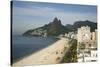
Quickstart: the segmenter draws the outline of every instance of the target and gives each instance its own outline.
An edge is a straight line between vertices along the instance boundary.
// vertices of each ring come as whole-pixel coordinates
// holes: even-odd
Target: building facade
[[[80,28],[78,28],[77,33],[77,54],[78,62],[84,62],[97,61],[97,30],[96,30],[93,32],[90,31],[90,27],[88,26],[83,26]]]

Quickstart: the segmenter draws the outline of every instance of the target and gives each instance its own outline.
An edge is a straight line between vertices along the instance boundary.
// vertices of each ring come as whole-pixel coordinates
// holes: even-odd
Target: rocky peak
[[[59,18],[55,17],[53,21],[53,22],[50,23],[51,25],[56,26],[62,26],[61,22],[62,21],[57,19]]]

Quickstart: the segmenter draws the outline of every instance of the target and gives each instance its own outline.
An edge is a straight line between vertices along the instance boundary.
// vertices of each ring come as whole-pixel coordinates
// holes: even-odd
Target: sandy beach
[[[57,41],[50,46],[43,49],[37,52],[32,54],[29,56],[24,58],[13,64],[13,66],[17,66],[30,65],[44,64],[55,64],[60,62],[63,58],[63,57],[69,48],[68,39],[66,38],[61,38],[61,39]],[[66,49],[65,50],[65,48],[66,48]]]

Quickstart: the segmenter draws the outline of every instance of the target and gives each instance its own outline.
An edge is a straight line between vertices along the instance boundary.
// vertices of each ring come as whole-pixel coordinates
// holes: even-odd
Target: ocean
[[[42,37],[27,37],[19,35],[14,36],[16,35],[12,36],[12,46],[11,44],[12,48],[12,54],[11,52],[12,56],[12,61],[13,63],[31,54],[36,52],[37,51],[38,51],[44,48],[49,46],[53,43],[59,39],[57,39],[53,37],[44,37],[46,38]]]

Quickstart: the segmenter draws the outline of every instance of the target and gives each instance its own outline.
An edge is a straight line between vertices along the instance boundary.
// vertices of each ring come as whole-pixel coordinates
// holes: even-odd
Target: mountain
[[[46,32],[48,36],[58,36],[58,35],[63,33],[68,32],[67,28],[61,24],[61,20],[57,20],[59,19],[55,17],[53,21],[48,24],[45,25],[41,27],[31,30],[26,31],[23,35],[28,36],[28,35],[35,36],[40,36],[45,34]]]
[[[67,24],[66,27],[67,28],[72,30],[73,32],[73,30],[76,31],[78,27],[79,28],[82,26],[89,26],[91,28],[91,32],[93,32],[96,28],[97,30],[97,23],[92,22],[92,21],[87,20],[85,21],[76,21],[73,25]]]
[[[22,34],[25,36],[45,36],[43,35],[47,36],[45,35],[50,36],[57,36],[61,34],[67,33],[73,31],[77,31],[77,28],[80,28],[82,26],[90,26],[92,32],[93,31],[96,29],[97,29],[97,23],[92,22],[87,20],[85,21],[78,21],[73,24],[74,25],[68,24],[66,26],[62,25],[61,20],[56,17],[55,17],[53,21],[48,24],[45,24],[44,26],[36,28],[37,29],[32,29],[27,31],[24,33]]]

